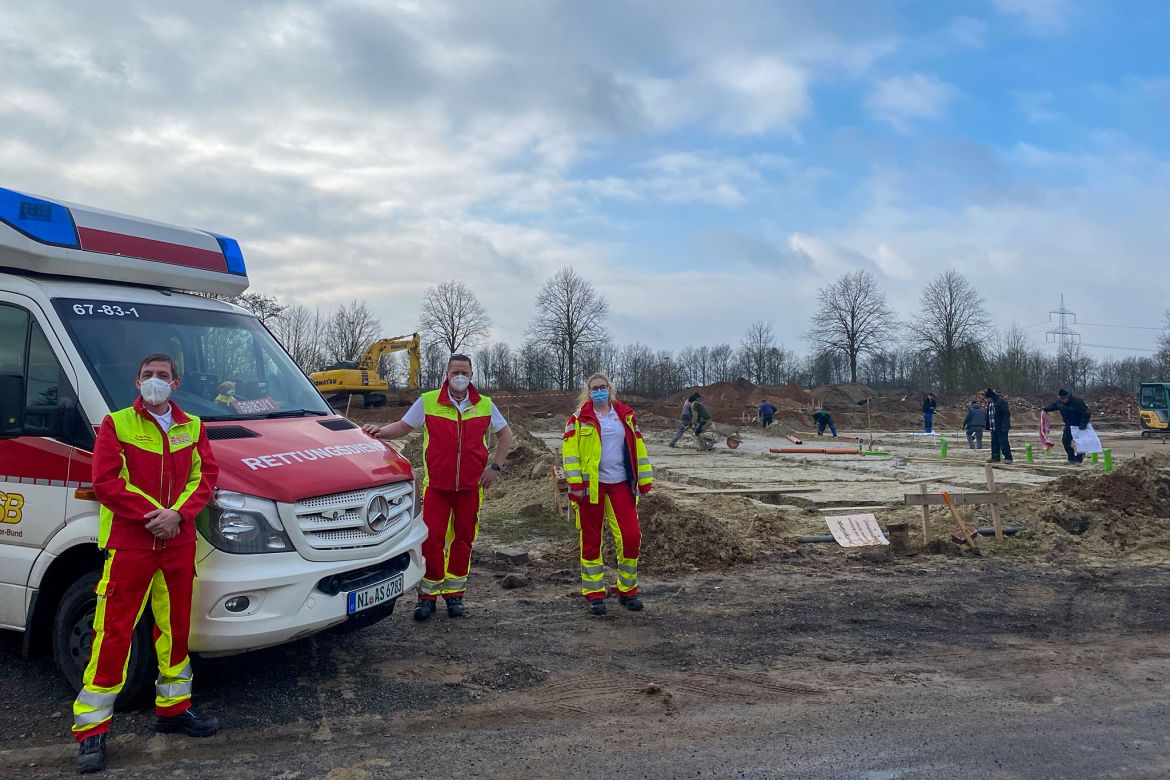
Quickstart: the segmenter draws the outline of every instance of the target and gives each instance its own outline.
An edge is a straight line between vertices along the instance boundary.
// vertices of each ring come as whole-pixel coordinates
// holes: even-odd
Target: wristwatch
[[[499,464],[493,463],[490,466],[491,469],[498,472],[502,471],[502,468]]]

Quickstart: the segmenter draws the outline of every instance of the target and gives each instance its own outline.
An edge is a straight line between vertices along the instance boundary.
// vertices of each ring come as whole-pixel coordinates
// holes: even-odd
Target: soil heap
[[[1009,512],[1013,522],[1028,525],[1040,546],[1097,557],[1120,558],[1148,563],[1170,563],[1170,455],[1156,455],[1124,462],[1110,474],[1073,474],[1036,488],[1010,490],[1011,502]]]

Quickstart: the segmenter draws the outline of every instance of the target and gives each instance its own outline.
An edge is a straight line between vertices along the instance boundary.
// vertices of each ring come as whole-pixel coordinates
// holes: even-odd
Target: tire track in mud
[[[673,711],[685,706],[714,703],[752,704],[778,700],[821,696],[825,690],[808,685],[774,682],[761,673],[663,673],[623,672],[615,675],[612,671],[599,670],[596,674],[576,675],[540,685],[513,696],[507,701],[477,709],[474,714],[492,718],[505,717],[545,717],[550,710],[566,715],[615,715],[624,712],[633,715],[648,707]]]

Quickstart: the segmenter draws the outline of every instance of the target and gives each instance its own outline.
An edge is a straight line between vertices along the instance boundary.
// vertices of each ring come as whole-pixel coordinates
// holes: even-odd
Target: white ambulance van
[[[199,655],[232,654],[288,642],[328,629],[346,630],[371,624],[391,613],[396,600],[422,577],[420,502],[409,463],[332,410],[313,385],[257,318],[235,306],[188,292],[234,295],[249,287],[241,248],[231,239],[0,188],[0,628],[23,632],[25,655],[52,652],[63,676],[77,688],[89,655],[102,554],[97,547],[98,513],[90,473],[95,432],[107,413],[132,404],[140,358],[163,351],[176,359],[183,382],[173,397],[182,409],[203,419],[220,471],[214,500],[198,518],[197,566],[190,646]],[[138,698],[154,680],[149,620],[143,619],[137,634],[122,703]],[[220,390],[230,380],[235,393]]]

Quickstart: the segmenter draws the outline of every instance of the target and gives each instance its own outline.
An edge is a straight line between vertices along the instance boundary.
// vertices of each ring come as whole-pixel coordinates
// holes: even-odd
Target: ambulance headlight
[[[216,548],[228,553],[247,554],[289,551],[293,548],[280,520],[275,503],[269,500],[230,491],[217,491],[215,497],[197,520],[197,526],[206,539]]]

